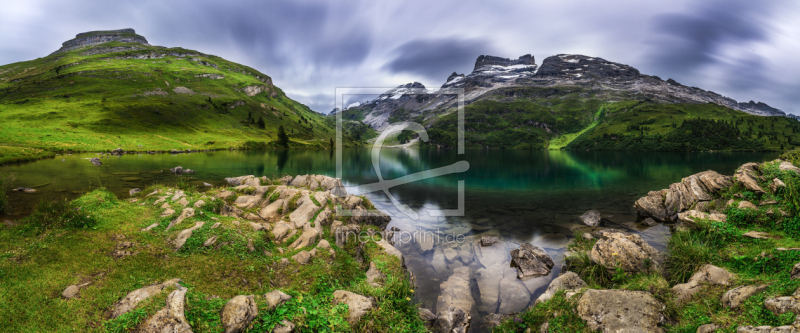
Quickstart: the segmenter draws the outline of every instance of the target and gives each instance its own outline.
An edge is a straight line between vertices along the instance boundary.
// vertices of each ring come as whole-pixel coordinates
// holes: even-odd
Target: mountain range
[[[713,92],[644,74],[633,67],[599,58],[580,55],[561,54],[545,58],[541,65],[536,64],[534,56],[527,54],[515,59],[484,55],[477,58],[472,72],[467,74],[452,73],[440,88],[428,89],[418,82],[400,85],[366,103],[346,108],[342,113],[345,119],[361,122],[379,131],[397,121],[415,121],[423,124],[431,132],[431,143],[440,146],[451,147],[455,136],[454,117],[457,101],[456,94],[442,92],[450,87],[463,89],[466,112],[466,141],[470,148],[548,148],[622,150],[649,150],[645,145],[625,143],[626,137],[636,136],[640,142],[647,142],[649,137],[670,136],[687,118],[721,122],[737,122],[737,141],[743,144],[712,142],[696,145],[683,142],[662,147],[652,146],[652,150],[769,150],[794,145],[799,138],[781,137],[793,133],[800,125],[782,111],[761,102],[740,102]],[[615,142],[596,143],[607,140],[613,136]],[[782,131],[772,130],[776,124]],[[683,141],[675,134],[672,139]]]

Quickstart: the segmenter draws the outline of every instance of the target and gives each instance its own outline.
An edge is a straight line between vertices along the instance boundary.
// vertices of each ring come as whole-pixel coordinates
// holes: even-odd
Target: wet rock
[[[701,325],[697,330],[696,333],[712,333],[716,332],[716,330],[721,328],[723,328],[718,325],[712,324]]]
[[[279,290],[274,290],[264,295],[264,297],[268,304],[268,310],[270,311],[275,310],[279,306],[289,301],[292,297],[289,295],[284,293]]]
[[[294,331],[295,325],[295,324],[287,320],[282,320],[280,325],[276,327],[272,330],[272,333],[290,333]]]
[[[453,270],[453,274],[444,282],[440,286],[440,294],[437,301],[437,321],[436,325],[445,332],[449,332],[460,327],[467,329],[470,319],[469,314],[472,310],[475,304],[470,287],[470,272],[469,267],[461,267]]]
[[[735,277],[735,275],[724,269],[708,264],[707,264],[690,277],[687,283],[675,285],[672,289],[675,294],[678,301],[681,302],[690,300],[694,294],[700,291],[703,284],[718,285],[730,285]]]
[[[577,311],[579,316],[586,322],[590,329],[597,331],[612,332],[664,332],[658,325],[664,318],[661,312],[665,309],[664,305],[654,298],[650,293],[642,291],[614,290],[587,290],[578,301]]]
[[[528,243],[523,243],[519,249],[514,249],[510,251],[512,262],[516,267],[518,276],[520,279],[530,277],[534,277],[546,275],[550,273],[550,269],[555,265],[552,259],[545,251]]]
[[[734,180],[742,185],[749,190],[759,193],[766,193],[758,184],[756,180],[760,178],[760,173],[758,170],[758,163],[746,163],[737,169],[734,175]]]
[[[474,258],[473,243],[462,243],[459,247],[459,259],[466,265],[470,264],[473,260]]]
[[[499,300],[500,283],[503,279],[504,268],[508,266],[508,262],[504,263],[497,263],[491,267],[478,269],[476,272],[476,279],[480,294],[480,303],[477,309],[482,312],[495,312],[499,304]]]
[[[498,242],[498,238],[496,237],[489,236],[485,236],[480,239],[481,246],[490,246]]]
[[[621,232],[610,231],[603,233],[603,239],[598,240],[592,248],[590,255],[591,260],[611,270],[616,269],[618,264],[625,272],[634,273],[644,271],[650,269],[658,271],[662,271],[666,256],[648,244],[638,235],[633,234],[629,235]]]
[[[550,300],[557,292],[561,290],[576,289],[587,287],[587,285],[576,273],[568,271],[558,277],[552,281],[548,287],[545,292],[536,299],[535,304],[538,304]]]
[[[429,310],[425,308],[419,308],[418,313],[421,320],[425,323],[426,327],[430,328],[433,324],[437,318],[435,314]]]
[[[221,311],[221,320],[225,330],[224,333],[237,333],[242,332],[249,326],[252,321],[258,314],[257,306],[253,295],[246,296],[242,295],[239,295],[228,301]]]
[[[366,273],[366,280],[368,284],[376,288],[382,287],[381,281],[385,280],[385,275],[381,271],[377,269],[377,267],[374,262],[370,262],[369,268]]]
[[[642,222],[643,225],[648,226],[653,226],[659,223],[652,218],[648,217],[649,218],[645,218]]]
[[[133,309],[142,301],[160,292],[170,286],[174,286],[178,288],[183,288],[178,283],[181,279],[172,279],[160,284],[152,285],[135,290],[129,293],[122,299],[114,305],[110,317],[111,319],[119,317],[120,315],[124,314]]]
[[[661,191],[652,191],[648,193],[648,195],[637,200],[634,205],[640,215],[653,218],[659,221],[669,221],[667,211],[663,201],[667,191],[663,190]]]
[[[434,332],[455,332],[464,333],[468,331],[471,318],[468,312],[466,312],[462,309],[457,307],[450,307],[450,308],[440,311],[434,324]]]
[[[774,178],[771,184],[770,185],[770,189],[772,193],[776,193],[779,189],[787,187],[786,186],[786,184],[784,182],[777,178]]]
[[[768,285],[759,285],[755,286],[741,286],[730,290],[723,294],[721,301],[723,306],[731,308],[736,308],[744,301],[751,296],[755,294],[763,291],[767,289]]]
[[[90,161],[93,165],[97,166],[101,166],[102,164],[102,163],[99,158],[91,158]]]
[[[444,255],[447,262],[448,263],[453,263],[458,257],[458,252],[456,249],[449,247],[445,247],[442,251]]]
[[[591,227],[595,227],[600,225],[601,219],[601,215],[599,211],[594,210],[590,210],[580,216],[580,220],[586,225]]]
[[[186,240],[191,237],[192,233],[203,226],[205,222],[196,222],[195,226],[184,230],[180,231],[173,242],[176,252],[185,244]]]
[[[191,333],[192,330],[184,315],[185,303],[185,297],[188,289],[184,287],[180,287],[169,294],[166,301],[166,306],[147,319],[140,327],[138,332],[147,333],[161,333],[165,332],[176,333]]]
[[[356,324],[360,319],[372,309],[374,308],[375,304],[373,299],[347,291],[341,290],[336,290],[333,294],[333,303],[335,304],[344,303],[348,305],[349,313],[347,321],[352,325]]]
[[[133,196],[138,193],[141,192],[141,189],[137,188],[132,188],[134,189],[129,190],[129,195],[132,196]]]
[[[499,313],[504,314],[522,311],[530,302],[531,295],[528,290],[522,282],[513,276],[504,276],[504,278],[500,283],[500,304],[498,310]]]

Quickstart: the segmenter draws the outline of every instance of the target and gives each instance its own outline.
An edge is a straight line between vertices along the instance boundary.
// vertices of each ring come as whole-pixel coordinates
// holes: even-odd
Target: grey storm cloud
[[[793,59],[800,51],[800,42],[795,41],[800,32],[800,4],[788,1],[682,0],[667,2],[643,2],[636,0],[594,1],[574,0],[529,2],[502,0],[492,2],[447,0],[432,2],[423,0],[389,1],[346,0],[340,1],[306,0],[281,1],[143,0],[94,1],[33,0],[8,2],[0,13],[0,64],[6,64],[45,56],[81,31],[133,28],[155,45],[181,47],[215,55],[249,66],[266,74],[291,97],[319,112],[329,112],[335,105],[334,91],[338,87],[392,87],[417,80],[428,86],[440,86],[452,72],[471,72],[475,59],[483,54],[514,58],[531,52],[538,60],[560,53],[586,54],[634,66],[644,73],[673,78],[684,84],[714,91],[741,101],[759,100],[789,112],[800,111],[800,68]],[[367,97],[349,96],[344,102],[363,101]]]
[[[393,72],[414,74],[431,80],[444,82],[449,75],[455,71],[463,72],[471,70],[478,55],[492,53],[492,48],[490,42],[484,39],[464,39],[456,37],[448,37],[446,38],[414,39],[398,47],[393,52],[397,54],[395,59],[385,65],[387,69]]]

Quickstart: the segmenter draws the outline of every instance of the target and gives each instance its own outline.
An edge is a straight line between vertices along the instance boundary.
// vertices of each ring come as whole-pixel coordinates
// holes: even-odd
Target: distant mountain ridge
[[[578,136],[592,136],[605,129],[605,125],[594,128],[608,113],[602,109],[631,113],[638,118],[639,114],[635,109],[660,110],[672,112],[666,119],[686,119],[699,116],[728,121],[738,116],[734,113],[721,117],[721,110],[740,111],[751,115],[787,118],[787,114],[762,102],[741,102],[701,88],[683,85],[672,79],[664,80],[656,76],[644,74],[634,67],[596,57],[572,54],[559,54],[545,58],[539,66],[533,55],[527,54],[515,59],[484,55],[477,57],[472,72],[464,74],[453,72],[439,88],[427,88],[418,81],[400,85],[361,105],[340,111],[346,119],[360,121],[378,131],[385,129],[391,122],[412,121],[423,123],[429,130],[442,130],[453,125],[448,115],[454,113],[457,99],[454,94],[438,92],[443,88],[463,88],[466,110],[475,114],[467,116],[467,132],[470,126],[476,127],[474,142],[478,147],[513,147],[533,139],[536,147],[569,133],[576,133],[563,143],[563,148]],[[653,119],[633,122],[633,118],[624,117],[633,123],[621,127],[623,132],[636,128],[653,129],[653,122],[667,121],[655,115]],[[660,123],[655,131],[666,135],[667,128],[677,128],[675,123]],[[539,128],[545,132],[540,135],[522,133],[510,134],[524,128],[531,131]],[[486,135],[503,127],[503,133],[491,134],[503,138],[487,141]],[[615,127],[610,137],[620,137],[619,128]],[[768,145],[777,146],[780,139],[776,138]],[[750,147],[759,145],[755,143],[736,147]],[[718,105],[720,109],[701,105]],[[784,146],[794,142],[782,140]],[[479,123],[470,125],[470,119]],[[453,135],[441,132],[446,137]]]

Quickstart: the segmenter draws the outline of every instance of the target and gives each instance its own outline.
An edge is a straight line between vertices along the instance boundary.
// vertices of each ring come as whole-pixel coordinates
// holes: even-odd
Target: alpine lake
[[[603,226],[636,233],[657,249],[663,251],[670,231],[666,225],[643,226],[632,204],[649,191],[659,190],[697,172],[712,170],[728,175],[745,162],[758,162],[777,158],[778,153],[729,153],[594,152],[494,150],[466,150],[463,155],[454,150],[385,148],[380,151],[380,177],[389,180],[466,161],[469,170],[397,185],[388,190],[400,205],[407,205],[417,214],[405,214],[381,191],[363,194],[380,210],[393,217],[388,227],[400,229],[394,235],[395,246],[404,254],[407,267],[415,279],[417,303],[435,312],[441,284],[459,267],[469,266],[471,295],[475,303],[471,332],[485,332],[484,318],[489,314],[518,312],[531,305],[560,272],[567,244],[584,226],[578,217],[590,209],[602,212]],[[102,166],[94,166],[87,158],[100,157],[95,153],[60,155],[52,159],[0,167],[0,174],[13,174],[16,179],[12,186],[35,188],[35,193],[8,192],[13,215],[0,217],[7,226],[16,223],[43,200],[73,199],[94,188],[103,187],[126,199],[131,188],[143,188],[155,183],[175,184],[181,177],[203,189],[203,182],[216,186],[228,186],[223,178],[247,175],[278,177],[285,175],[321,174],[336,177],[336,157],[333,151],[291,150],[287,151],[223,151],[180,154],[126,154],[122,156],[102,155]],[[508,252],[524,243],[530,243],[543,249],[553,258],[555,265],[548,276],[518,280]],[[369,149],[345,149],[342,153],[341,179],[350,192],[357,186],[379,181]],[[483,236],[496,236],[500,242],[483,248],[476,242]],[[168,170],[176,166],[196,170],[194,174],[176,175]],[[431,216],[430,210],[455,210],[455,216]],[[463,182],[463,205],[459,211],[459,183]]]

